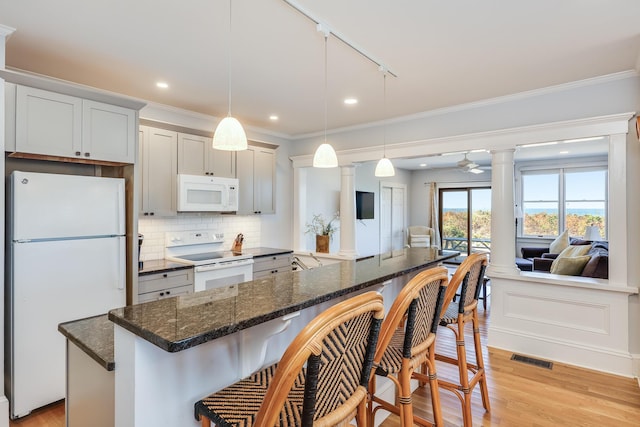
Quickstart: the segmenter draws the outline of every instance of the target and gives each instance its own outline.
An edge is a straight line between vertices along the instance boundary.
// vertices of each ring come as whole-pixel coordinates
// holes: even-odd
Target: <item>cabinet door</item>
[[[257,213],[254,208],[254,152],[250,147],[249,149],[236,152],[236,171],[239,182],[239,193],[238,214],[250,214]]]
[[[135,142],[136,114],[133,110],[121,107],[88,100],[83,100],[82,156],[86,158],[132,164],[135,162]]]
[[[207,145],[211,145],[211,139],[199,136],[180,133],[178,136],[178,173],[182,174],[199,175],[203,175],[208,174],[207,165],[207,159],[205,153],[207,153]]]
[[[235,153],[231,151],[216,150],[211,147],[211,139],[207,147],[208,157],[208,173],[215,176],[223,177],[236,178],[235,163]]]
[[[146,128],[147,132],[144,136],[142,162],[142,191],[143,195],[142,214],[146,216],[176,216],[177,139],[177,132],[153,128]]]
[[[256,148],[254,152],[254,207],[257,212],[263,214],[270,214],[275,212],[274,192],[275,172],[275,153],[273,150]]]
[[[82,99],[74,97],[23,86],[18,86],[16,90],[16,151],[20,152],[67,157],[80,157],[82,153],[81,143],[82,133]]]

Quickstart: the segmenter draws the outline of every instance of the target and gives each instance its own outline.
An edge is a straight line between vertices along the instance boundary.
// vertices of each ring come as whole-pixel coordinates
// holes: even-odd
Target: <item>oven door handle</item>
[[[194,269],[195,272],[204,272],[218,270],[222,269],[235,267],[239,267],[252,264],[254,260],[250,260],[236,261],[231,261],[218,263],[211,265],[200,266],[196,266]]]

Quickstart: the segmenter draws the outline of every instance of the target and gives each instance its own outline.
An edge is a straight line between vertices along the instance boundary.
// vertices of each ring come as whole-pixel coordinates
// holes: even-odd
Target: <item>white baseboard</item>
[[[588,346],[581,343],[569,342],[524,332],[520,330],[511,330],[506,328],[490,327],[488,332],[489,340],[488,346],[505,350],[590,369],[614,374],[627,377],[637,377],[640,359],[634,357],[629,353],[621,352],[614,349]]]
[[[2,395],[1,397],[0,395],[0,427],[8,427],[9,425],[9,403],[6,397],[7,396]]]
[[[637,378],[640,386],[640,354],[632,354],[632,366],[633,376]]]

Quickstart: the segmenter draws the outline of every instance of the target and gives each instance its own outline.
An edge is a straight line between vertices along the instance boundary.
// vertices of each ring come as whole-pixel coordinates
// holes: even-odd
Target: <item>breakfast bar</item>
[[[281,273],[257,280],[157,301],[115,309],[108,313],[108,319],[114,324],[115,426],[197,425],[192,413],[194,402],[206,395],[230,384],[264,366],[277,361],[296,334],[319,313],[341,300],[361,292],[377,289],[385,298],[385,305],[389,307],[400,288],[418,272],[457,256],[456,252],[425,248],[408,248],[397,252],[337,263],[309,270]]]

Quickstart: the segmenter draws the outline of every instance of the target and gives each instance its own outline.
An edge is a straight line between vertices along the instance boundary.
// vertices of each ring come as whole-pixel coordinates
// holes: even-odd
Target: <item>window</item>
[[[576,237],[584,236],[587,225],[594,225],[598,227],[602,238],[606,240],[607,177],[607,169],[603,167],[581,168],[576,167],[544,170],[530,170],[522,172],[522,203],[523,223],[521,231],[522,236],[556,236],[563,230],[568,229],[570,235]]]
[[[440,233],[442,237],[443,249],[460,251],[462,259],[472,253],[485,253],[490,252],[491,246],[491,189],[484,187],[471,188],[440,189]]]

